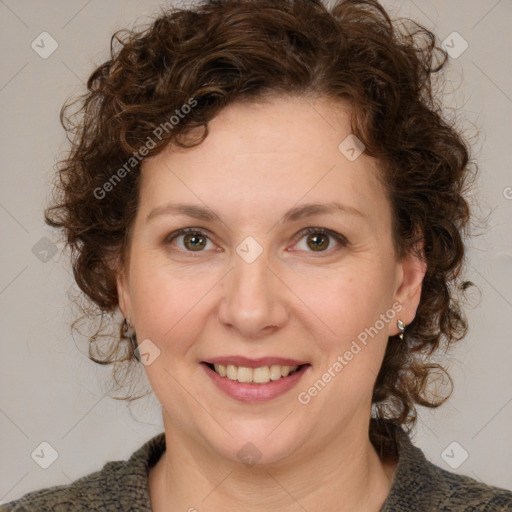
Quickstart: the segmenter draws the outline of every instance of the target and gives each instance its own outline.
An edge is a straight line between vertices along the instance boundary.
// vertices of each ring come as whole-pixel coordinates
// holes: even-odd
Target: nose
[[[288,296],[289,292],[277,274],[270,267],[263,253],[255,261],[248,263],[237,254],[233,255],[233,268],[224,278],[222,284],[222,299],[219,311],[219,320],[225,326],[235,330],[245,338],[257,338],[268,335],[282,328],[288,320],[289,314]]]

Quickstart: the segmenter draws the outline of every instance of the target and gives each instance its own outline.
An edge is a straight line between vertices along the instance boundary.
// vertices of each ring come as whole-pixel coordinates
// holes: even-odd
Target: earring
[[[138,347],[138,346],[134,329],[130,322],[130,319],[124,318],[123,327],[123,331],[125,336],[129,338],[131,342],[133,350],[135,351]]]
[[[399,337],[402,341],[404,337],[404,332],[406,325],[403,321],[399,319],[397,322],[398,329],[400,330],[400,331]]]

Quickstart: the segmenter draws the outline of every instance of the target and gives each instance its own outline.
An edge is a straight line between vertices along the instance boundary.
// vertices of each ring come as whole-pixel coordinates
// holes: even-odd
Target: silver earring
[[[138,347],[137,341],[136,339],[135,330],[131,324],[129,318],[124,318],[123,327],[123,331],[125,336],[129,338],[131,342],[133,350],[135,351]]]
[[[404,332],[406,325],[401,319],[397,320],[397,325],[400,332],[399,336],[400,340],[403,340],[404,336]]]

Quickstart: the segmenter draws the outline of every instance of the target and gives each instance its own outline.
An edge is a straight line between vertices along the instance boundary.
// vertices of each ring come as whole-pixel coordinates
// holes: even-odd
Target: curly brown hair
[[[110,58],[91,73],[85,94],[62,108],[61,120],[70,137],[71,151],[58,167],[55,201],[44,214],[48,224],[62,229],[71,252],[75,280],[102,317],[117,326],[118,299],[116,284],[118,263],[125,263],[130,232],[137,209],[140,161],[157,154],[170,143],[183,147],[198,146],[208,134],[208,124],[228,103],[256,100],[268,96],[326,97],[350,102],[355,108],[351,121],[353,133],[366,145],[366,154],[379,160],[382,180],[389,194],[393,218],[393,240],[398,259],[418,249],[418,242],[423,240],[423,253],[415,252],[428,263],[415,320],[406,328],[405,341],[391,335],[373,394],[374,417],[370,425],[370,439],[384,451],[386,447],[381,417],[411,429],[417,418],[416,405],[438,407],[452,392],[441,394],[431,380],[442,373],[453,387],[447,372],[429,356],[465,336],[468,327],[458,293],[469,284],[460,280],[470,215],[466,194],[471,178],[469,148],[455,122],[446,120],[446,110],[436,98],[434,77],[444,66],[448,57],[431,31],[408,19],[393,20],[376,0],[339,0],[329,8],[317,0],[210,0],[189,9],[175,8],[162,12],[149,26],[116,32],[111,39]],[[91,338],[89,356],[101,364],[114,364],[114,376],[135,359],[124,331],[110,337],[103,357],[98,357],[98,331]],[[200,139],[191,141],[183,136],[196,127],[202,128]]]

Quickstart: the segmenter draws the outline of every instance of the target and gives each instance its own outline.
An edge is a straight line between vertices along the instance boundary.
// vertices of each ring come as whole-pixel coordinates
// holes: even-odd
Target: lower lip
[[[241,401],[252,402],[258,402],[271,400],[285,393],[294,387],[309,368],[309,365],[304,365],[297,371],[291,375],[265,384],[240,383],[240,382],[231,380],[226,377],[222,377],[203,362],[201,365],[214,384],[222,391],[233,398]]]

